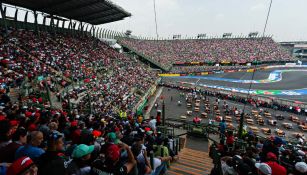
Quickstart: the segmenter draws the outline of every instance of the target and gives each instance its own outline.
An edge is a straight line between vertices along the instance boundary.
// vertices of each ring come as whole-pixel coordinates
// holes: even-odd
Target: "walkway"
[[[214,166],[212,160],[209,156],[209,152],[199,151],[188,148],[184,148],[179,154],[179,158],[178,162],[171,164],[171,166],[167,173],[169,175],[206,175],[210,174],[211,170]]]

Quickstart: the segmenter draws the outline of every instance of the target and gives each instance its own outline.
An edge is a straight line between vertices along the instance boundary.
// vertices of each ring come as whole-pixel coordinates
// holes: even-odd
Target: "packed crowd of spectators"
[[[291,59],[291,55],[270,38],[248,38],[226,39],[217,39],[195,40],[140,40],[127,38],[121,40],[121,43],[137,51],[167,67],[171,66],[174,62],[215,62],[222,63],[220,62],[243,63],[252,62],[256,60],[261,61],[278,61]]]
[[[76,98],[76,101],[81,101],[76,108],[80,110],[86,106],[93,105],[93,108],[97,108],[96,112],[99,112],[103,115],[109,115],[115,112],[114,108],[131,112],[131,110],[137,102],[135,92],[144,93],[152,86],[157,78],[156,73],[152,72],[142,64],[136,60],[118,52],[99,40],[86,36],[73,36],[66,34],[59,34],[54,35],[46,32],[40,32],[39,35],[32,31],[10,29],[8,36],[4,37],[4,30],[1,36],[1,45],[0,49],[1,69],[1,84],[9,93],[9,87],[18,87],[25,78],[30,82],[39,80],[36,86],[40,89],[45,89],[46,85],[53,92],[54,92],[63,103],[63,107],[68,109],[69,98]],[[60,90],[72,84],[76,84],[66,93],[62,94]],[[78,100],[82,92],[86,92],[88,99]],[[110,104],[113,108],[109,108]]]
[[[251,66],[245,66],[242,65],[238,66],[173,66],[170,72],[175,73],[194,73],[212,71],[218,71],[235,70],[245,69],[254,68]]]
[[[265,175],[285,175],[289,174],[294,175],[303,175],[307,173],[307,155],[306,157],[307,149],[298,145],[292,145],[287,143],[282,139],[278,137],[259,138],[255,135],[251,133],[245,133],[243,137],[244,142],[247,142],[247,146],[242,149],[242,145],[238,144],[235,144],[235,134],[231,131],[229,131],[225,133],[226,135],[226,140],[222,140],[211,147],[211,156],[214,157],[214,148],[221,156],[221,168],[217,168],[217,166],[212,170],[211,174],[236,175],[254,175],[258,174]]]
[[[62,175],[100,175],[104,173],[109,174],[122,175],[126,174],[139,175],[151,174],[156,175],[163,174],[166,172],[170,162],[177,159],[173,138],[164,136],[156,130],[158,123],[154,117],[147,121],[143,121],[142,117],[138,117],[136,121],[130,116],[123,118],[109,116],[91,115],[80,117],[75,113],[69,114],[62,110],[58,110],[47,107],[43,109],[35,107],[21,106],[17,103],[12,103],[7,95],[2,92],[0,98],[0,175],[19,175],[23,174],[32,175],[53,175],[57,174]],[[150,163],[149,155],[153,155],[152,163]]]
[[[155,129],[159,123],[154,117],[146,121],[140,116],[135,119],[131,110],[138,101],[137,95],[142,96],[156,81],[157,75],[135,59],[131,58],[112,49],[102,42],[91,37],[83,36],[74,36],[57,33],[56,35],[45,32],[37,34],[32,31],[10,29],[8,35],[1,31],[0,40],[0,134],[0,174],[15,175],[28,174],[33,175],[37,174],[46,175],[63,174],[88,175],[113,174],[117,175],[130,174],[134,175],[151,174],[164,174],[172,161],[177,159],[173,138],[163,135]],[[22,88],[21,84],[25,81],[32,86],[26,100],[20,98],[16,101],[12,101],[10,92],[12,88]],[[47,88],[62,102],[63,109],[56,109],[42,97],[41,91]],[[68,110],[70,101],[76,102],[72,109]],[[29,105],[25,101],[30,101],[41,106]],[[90,104],[92,111],[83,110]],[[118,115],[118,110],[124,111],[125,115]],[[154,157],[150,163],[149,155]]]

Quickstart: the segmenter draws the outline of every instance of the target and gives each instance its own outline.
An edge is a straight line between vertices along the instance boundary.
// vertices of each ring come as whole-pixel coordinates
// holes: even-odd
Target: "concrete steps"
[[[184,148],[179,154],[180,159],[176,162],[172,164],[171,165],[170,169],[167,171],[167,175],[206,175],[210,174],[211,170],[214,166],[211,158],[210,158],[208,153],[206,152],[199,151],[188,148]]]

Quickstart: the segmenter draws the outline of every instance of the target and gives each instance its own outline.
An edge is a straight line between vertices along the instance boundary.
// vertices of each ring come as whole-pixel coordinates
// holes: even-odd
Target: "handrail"
[[[210,133],[212,132],[221,134],[219,130],[218,131],[219,126],[203,123],[195,125],[192,121],[183,121],[179,119],[171,118],[169,118],[165,120],[168,121],[175,121],[185,124],[183,125],[187,125],[201,127],[208,133],[208,139],[212,140],[214,140],[210,138],[209,132]],[[260,135],[255,134],[259,139],[263,140],[267,139],[266,138]],[[287,142],[293,145],[296,145],[297,143],[291,140],[287,140]],[[236,133],[239,131],[236,128],[232,129],[227,129],[226,127],[226,130],[230,130]],[[221,135],[225,138],[226,138],[226,135],[224,134]],[[241,143],[242,141],[240,140],[239,142]],[[187,127],[182,127],[185,128],[189,128]],[[248,143],[244,143],[242,144],[246,144]],[[236,141],[238,141],[237,139]],[[305,144],[307,144],[306,142]]]

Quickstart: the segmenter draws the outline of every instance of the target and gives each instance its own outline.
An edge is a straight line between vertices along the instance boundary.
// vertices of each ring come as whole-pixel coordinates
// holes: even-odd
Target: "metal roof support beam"
[[[105,36],[106,30],[107,29],[103,29],[101,34],[100,38],[107,38]]]
[[[88,29],[89,24],[85,24],[86,26],[85,30],[87,33]]]
[[[113,31],[111,29],[109,32],[110,39],[113,39]]]
[[[97,28],[97,33],[96,38],[100,38],[99,39],[101,38],[101,34],[102,28]]]
[[[56,28],[56,32],[58,32],[59,28],[59,21],[61,20],[57,19]]]
[[[117,31],[114,31],[114,40],[117,36]]]
[[[112,30],[110,30],[109,33],[109,38],[112,39],[114,39],[112,37],[113,33],[112,35]]]
[[[24,29],[29,29],[27,28],[28,16],[28,12],[27,10],[24,18]]]
[[[82,21],[81,24],[81,30],[82,36],[85,36],[85,31],[84,28],[85,30],[85,25]]]
[[[6,21],[6,7],[4,7],[2,1],[1,2],[1,8],[0,8],[2,20],[4,24],[6,33],[7,36],[8,34],[8,29]]]
[[[95,26],[93,24],[90,30],[92,32],[90,32],[93,37],[95,37]]]
[[[90,33],[92,37],[95,37],[96,28],[93,24],[90,29]]]
[[[106,29],[103,29],[101,38],[106,38]]]
[[[77,23],[75,22],[73,22],[73,29],[72,27],[73,35],[77,34],[76,33],[76,27]]]
[[[104,37],[109,39],[109,30],[106,29],[106,37]]]
[[[103,29],[102,34],[100,38],[106,38],[106,29]]]
[[[34,18],[35,30],[39,37],[40,37],[39,26],[38,28],[38,23],[37,19],[38,15],[36,11],[33,11],[34,15]]]
[[[55,16],[51,15],[50,26],[53,33],[54,34],[55,34],[54,21],[54,17]]]
[[[44,30],[47,31],[46,20],[47,17],[45,15],[43,18],[43,22]]]
[[[96,31],[95,36],[95,37],[99,39],[100,37],[99,38],[100,34],[99,32],[101,31],[101,28],[97,27],[96,29],[95,27],[95,33]]]
[[[110,29],[109,34],[109,38],[112,39],[113,39],[112,29],[111,31]]]
[[[82,22],[79,22],[78,29],[79,34],[82,35]]]
[[[83,32],[82,27],[83,27],[82,22],[79,22],[79,26],[78,29],[80,36],[83,36],[83,33],[82,30]]]
[[[46,24],[45,26],[46,22],[46,18],[43,14],[42,16],[43,16],[42,26],[42,30],[44,30],[45,32],[46,28]]]
[[[14,17],[15,29],[18,29],[18,17],[17,19],[18,15],[18,9],[17,7],[15,13]]]
[[[115,39],[116,35],[116,31],[113,31],[113,39]]]
[[[63,22],[62,21],[62,25],[61,29],[64,34],[66,32],[65,28],[65,24],[66,20],[62,20]]]
[[[72,33],[72,20],[70,19],[69,21],[68,30],[71,35]]]
[[[115,39],[115,33],[117,32],[113,31],[112,32],[112,38]]]

